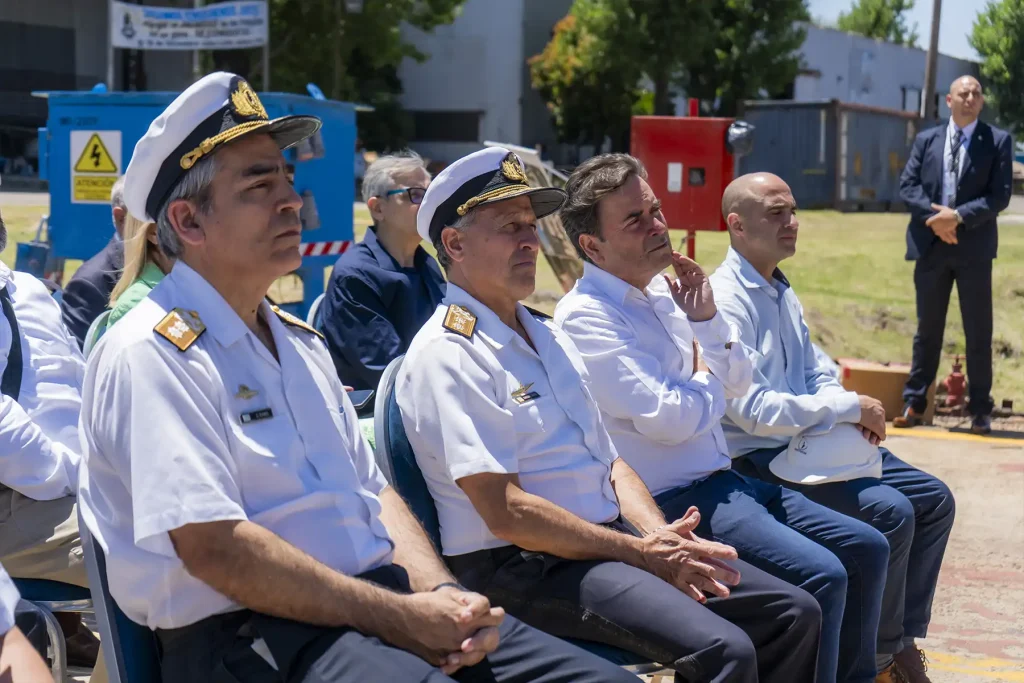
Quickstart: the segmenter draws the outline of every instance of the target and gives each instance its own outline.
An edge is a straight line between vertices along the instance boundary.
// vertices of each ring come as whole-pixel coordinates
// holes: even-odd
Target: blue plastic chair
[[[107,665],[110,683],[161,683],[161,670],[155,634],[152,630],[129,619],[117,605],[110,595],[103,551],[79,515],[79,526],[97,623],[100,631],[101,644]]]
[[[13,581],[24,599],[38,607],[45,620],[49,649],[49,657],[52,677],[55,683],[65,683],[69,674],[64,636],[54,614],[63,612],[88,613],[93,611],[93,604],[89,589],[70,584],[43,579],[14,578]]]
[[[394,390],[395,378],[405,356],[399,356],[388,365],[381,378],[375,398],[374,420],[376,443],[375,458],[386,479],[404,499],[421,523],[439,553],[441,546],[439,523],[433,499],[417,464],[402,421]],[[564,639],[575,645],[640,675],[671,673],[661,666],[625,650],[601,643],[572,639]]]

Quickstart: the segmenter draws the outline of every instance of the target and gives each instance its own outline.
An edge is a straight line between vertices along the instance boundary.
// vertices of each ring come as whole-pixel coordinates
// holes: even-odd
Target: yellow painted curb
[[[975,434],[952,432],[939,429],[923,429],[919,427],[911,429],[897,429],[890,426],[887,429],[887,436],[894,437],[955,441],[961,441],[994,444],[992,445],[1017,446],[1024,448],[1024,439],[975,435]]]
[[[1017,661],[989,658],[973,658],[928,650],[929,669],[965,674],[980,678],[1002,681],[1006,683],[1024,683],[1024,661]]]

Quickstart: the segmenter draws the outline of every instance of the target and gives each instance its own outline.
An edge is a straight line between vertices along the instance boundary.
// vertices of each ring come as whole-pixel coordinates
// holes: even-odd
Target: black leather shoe
[[[991,416],[987,415],[978,415],[973,418],[971,426],[971,433],[978,435],[987,435],[991,433]]]

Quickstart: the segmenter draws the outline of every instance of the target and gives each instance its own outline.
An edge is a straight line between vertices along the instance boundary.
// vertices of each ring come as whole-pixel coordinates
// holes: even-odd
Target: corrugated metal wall
[[[908,158],[916,134],[923,122],[913,114],[829,101],[813,103],[746,101],[741,117],[755,126],[753,151],[740,160],[740,173],[763,171],[775,173],[789,183],[800,206],[806,208],[833,208],[845,211],[900,211],[904,208],[899,199],[899,177]]]
[[[826,102],[812,103],[799,103],[749,102],[740,117],[755,126],[753,148],[750,154],[740,158],[740,173],[771,172],[783,178],[791,187],[799,206],[806,208],[832,208],[835,202],[836,188],[836,125],[832,104]]]

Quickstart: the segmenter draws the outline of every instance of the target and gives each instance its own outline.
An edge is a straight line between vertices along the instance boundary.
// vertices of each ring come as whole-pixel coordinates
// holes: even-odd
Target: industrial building
[[[544,103],[531,87],[526,60],[542,51],[552,34],[554,25],[571,8],[571,0],[510,0],[496,4],[488,0],[468,0],[456,21],[429,34],[404,26],[403,36],[429,57],[422,64],[408,58],[398,71],[405,91],[400,101],[414,118],[413,147],[428,157],[448,161],[480,148],[482,141],[495,140],[530,147],[542,145],[548,157],[577,156],[559,149]],[[926,51],[809,25],[802,52],[803,68],[790,89],[794,100],[804,102],[834,99],[873,107],[919,112],[926,60]],[[939,54],[937,76],[941,117],[949,115],[942,95],[950,82],[962,73],[978,74],[978,63]],[[685,96],[676,97],[677,114],[685,114]]]
[[[4,0],[0,5],[0,172],[4,173],[4,188],[31,187],[38,168],[37,128],[46,125],[47,102],[31,95],[35,91],[60,90],[86,90],[106,80],[108,60],[108,0]],[[117,50],[114,63],[114,88],[119,89],[144,90],[181,90],[192,82],[191,52]],[[192,6],[192,0],[151,0],[145,3],[167,6]]]

